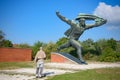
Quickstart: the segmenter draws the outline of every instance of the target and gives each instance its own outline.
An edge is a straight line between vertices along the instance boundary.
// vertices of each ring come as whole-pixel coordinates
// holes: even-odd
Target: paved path
[[[46,63],[45,66],[46,68],[44,70],[44,74],[46,74],[48,76],[61,75],[59,74],[70,73],[75,72],[79,70],[93,69],[97,68],[101,68],[114,67],[120,67],[120,62],[116,63],[89,63],[88,65],[84,65],[70,64],[56,63]],[[22,68],[20,69],[6,70],[0,70],[0,80],[37,80],[33,78],[35,78],[35,68]],[[39,80],[44,80],[48,77],[44,77],[46,78],[38,79]]]
[[[116,63],[112,63],[98,62],[93,62],[95,63],[90,63],[87,65],[83,65],[71,64],[57,63],[47,63],[46,65],[52,68],[59,68],[63,69],[76,70],[80,70],[93,69],[100,68],[113,67],[120,67],[120,62]]]

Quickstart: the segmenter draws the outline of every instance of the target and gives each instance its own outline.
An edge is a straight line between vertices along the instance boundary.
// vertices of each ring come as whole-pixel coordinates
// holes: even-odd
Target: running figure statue
[[[83,64],[88,64],[83,60],[82,55],[82,50],[81,49],[82,47],[78,41],[79,37],[82,35],[85,30],[95,27],[97,27],[106,23],[107,21],[107,20],[94,15],[86,14],[79,14],[75,20],[70,20],[59,14],[61,13],[57,12],[56,13],[56,14],[61,20],[65,22],[69,25],[70,25],[70,28],[64,33],[68,38],[69,39],[68,42],[67,42],[64,44],[63,44],[56,49],[59,51],[64,48],[70,47],[71,46],[76,49],[77,49],[77,54],[82,65]],[[93,20],[96,22],[93,24],[85,24],[85,20]]]

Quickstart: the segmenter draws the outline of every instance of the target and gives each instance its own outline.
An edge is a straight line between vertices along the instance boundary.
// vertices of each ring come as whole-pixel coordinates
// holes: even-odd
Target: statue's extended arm
[[[70,25],[72,24],[72,21],[59,14],[59,12],[56,12],[56,15],[63,21]]]
[[[88,17],[94,18],[92,19],[96,22],[93,24],[88,24],[86,25],[86,29],[93,28],[93,27],[97,27],[106,23],[108,21],[105,19],[101,18],[97,16],[92,15]]]

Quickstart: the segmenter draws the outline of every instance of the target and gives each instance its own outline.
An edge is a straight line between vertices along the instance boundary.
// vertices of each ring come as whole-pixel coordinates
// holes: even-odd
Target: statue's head
[[[80,23],[80,25],[84,26],[85,24],[85,19],[83,15],[84,14],[79,13],[81,14],[77,14],[79,15],[74,19]]]
[[[79,18],[79,20],[78,21],[81,26],[85,26],[85,19],[83,18]]]

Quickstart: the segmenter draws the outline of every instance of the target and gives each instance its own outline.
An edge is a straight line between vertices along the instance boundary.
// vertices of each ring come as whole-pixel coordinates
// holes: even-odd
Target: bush
[[[44,50],[47,56],[46,55],[46,59],[50,59],[51,55],[51,52],[56,52],[56,48],[57,48],[56,44],[52,42],[49,42],[44,48]]]
[[[116,52],[116,61],[120,61],[120,52]]]
[[[108,47],[106,48],[105,48],[99,58],[99,61],[112,62],[118,61],[119,57],[120,58],[119,54],[118,56],[117,54],[112,48]]]

